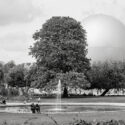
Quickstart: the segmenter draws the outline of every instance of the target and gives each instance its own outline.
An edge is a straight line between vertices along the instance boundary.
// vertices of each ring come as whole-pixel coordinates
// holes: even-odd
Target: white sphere
[[[110,16],[108,16],[99,14],[97,15],[90,16],[83,21],[83,26],[85,29],[87,33],[88,52],[88,55],[86,55],[92,59],[92,61],[97,61],[114,60],[118,61],[120,60],[124,60],[125,58],[125,26],[118,20]]]

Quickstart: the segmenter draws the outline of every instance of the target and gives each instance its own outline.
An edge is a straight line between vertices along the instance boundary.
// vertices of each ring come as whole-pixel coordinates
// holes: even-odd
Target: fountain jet
[[[57,112],[62,110],[61,107],[61,80],[59,80],[58,83],[57,87],[57,91],[56,104],[55,111],[57,111]]]

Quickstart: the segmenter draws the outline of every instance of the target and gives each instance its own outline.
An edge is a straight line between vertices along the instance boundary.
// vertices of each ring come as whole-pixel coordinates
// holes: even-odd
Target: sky
[[[34,41],[32,38],[33,33],[41,28],[43,23],[45,23],[47,19],[51,18],[53,16],[69,16],[79,21],[83,24],[84,24],[84,22],[89,16],[99,14],[104,14],[113,17],[122,22],[124,26],[125,22],[125,0],[0,0],[0,61],[7,62],[11,60],[14,60],[16,64],[24,63],[29,62],[33,62],[36,60],[30,56],[29,55],[29,48],[32,44],[33,46]]]

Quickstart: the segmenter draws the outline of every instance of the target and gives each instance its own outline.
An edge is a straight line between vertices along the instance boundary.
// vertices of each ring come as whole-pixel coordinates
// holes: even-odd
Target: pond
[[[55,109],[55,105],[40,105],[41,113],[80,113],[95,112],[99,112],[103,111],[104,112],[123,111],[125,110],[125,106],[104,105],[72,105],[74,104],[70,105],[66,104],[65,105],[61,105],[61,109],[57,110],[59,109]],[[13,105],[9,106],[5,105],[6,106],[0,106],[0,112],[4,112],[17,113],[31,113],[30,105],[17,105],[11,106]]]

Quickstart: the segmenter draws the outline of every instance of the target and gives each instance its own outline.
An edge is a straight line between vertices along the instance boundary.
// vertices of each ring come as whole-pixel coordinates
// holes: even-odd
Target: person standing
[[[38,103],[40,103],[40,99],[41,100],[39,96],[38,101]]]

